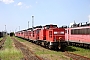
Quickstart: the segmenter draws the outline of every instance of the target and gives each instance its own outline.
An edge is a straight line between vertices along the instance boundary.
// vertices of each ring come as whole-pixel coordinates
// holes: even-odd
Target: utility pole
[[[28,29],[29,27],[29,20],[28,22]]]
[[[6,24],[5,27],[5,36],[7,34],[6,29]]]
[[[69,24],[67,27],[67,36],[68,46],[69,44]]]
[[[33,32],[34,27],[34,16],[32,16],[32,33],[33,33],[32,35],[34,38],[34,30]]]
[[[6,31],[6,24],[5,26],[5,33]]]
[[[34,23],[34,16],[32,16],[32,29],[33,31]]]
[[[29,30],[28,32],[28,41],[29,39]],[[29,28],[29,20],[28,22],[28,30]]]

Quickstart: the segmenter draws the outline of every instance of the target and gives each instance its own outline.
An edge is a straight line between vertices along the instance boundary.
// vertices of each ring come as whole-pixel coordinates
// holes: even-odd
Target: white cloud
[[[20,6],[24,3],[20,2],[16,5]]]
[[[9,4],[14,2],[14,0],[0,0],[2,2],[6,4]]]
[[[22,2],[19,2],[14,5],[15,6],[19,6],[21,8],[28,8],[26,9],[31,8],[33,7],[31,5],[27,5]]]
[[[31,5],[27,5],[22,2],[19,2],[13,6],[19,6],[21,8],[31,8],[32,6]]]

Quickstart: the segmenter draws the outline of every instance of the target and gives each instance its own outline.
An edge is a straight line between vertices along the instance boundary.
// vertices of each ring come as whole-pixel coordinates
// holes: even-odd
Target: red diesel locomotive
[[[35,26],[37,27],[30,28],[26,30],[20,31],[15,33],[15,37],[16,36],[27,39],[32,42],[37,43],[35,44],[41,45],[50,49],[63,49],[67,46],[67,42],[65,40],[65,29],[61,27],[62,28],[58,28],[57,25],[47,25],[43,26]]]
[[[64,29],[66,30],[65,35],[65,41],[66,39],[69,43],[69,45],[78,46],[83,47],[90,48],[90,23],[87,24],[87,21],[86,24],[81,24],[83,23],[79,24],[74,24],[69,28]]]

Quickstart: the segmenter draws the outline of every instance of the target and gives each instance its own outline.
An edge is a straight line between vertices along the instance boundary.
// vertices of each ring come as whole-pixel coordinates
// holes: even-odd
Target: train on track
[[[50,49],[65,49],[68,45],[73,46],[77,46],[81,47],[90,48],[90,23],[85,22],[87,23],[85,24],[80,23],[78,24],[74,23],[71,27],[64,26],[60,27],[57,27],[57,25],[52,25],[38,26],[24,30],[16,32],[15,35],[16,36],[26,39],[39,45],[45,46],[46,47]]]
[[[39,45],[41,45],[47,48],[52,49],[61,49],[62,50],[67,47],[67,41],[65,41],[65,28],[61,27],[57,27],[57,25],[52,25],[51,23],[50,25],[40,26],[38,26],[24,30],[16,32],[15,35],[15,36],[23,38],[35,43]]]
[[[6,34],[6,32],[0,32],[0,38],[5,36]]]
[[[73,46],[77,46],[86,48],[90,48],[90,23],[86,22],[84,24],[82,23],[77,24],[75,23],[70,27],[65,29],[66,33],[65,31],[65,41],[66,39],[69,43],[69,45]]]

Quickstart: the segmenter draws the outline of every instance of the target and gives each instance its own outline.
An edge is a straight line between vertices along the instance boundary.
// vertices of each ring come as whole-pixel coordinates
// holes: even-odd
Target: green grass
[[[0,40],[4,39],[2,38],[4,37],[0,38]]]
[[[70,46],[66,48],[68,49],[67,50],[74,53],[79,54],[83,56],[89,57],[90,59],[90,49],[88,49],[77,47]]]
[[[4,47],[9,49],[13,48],[12,43],[13,42],[9,36],[8,36],[5,42],[5,46]]]
[[[23,58],[22,53],[16,49],[12,49],[14,48],[10,49],[7,49],[0,51],[0,56],[2,60],[21,60],[19,59]]]
[[[12,42],[13,44],[13,42],[9,36],[8,36],[5,42],[4,48],[6,48],[4,50],[0,50],[0,58],[3,60],[22,60],[20,59],[24,57],[23,56],[21,52],[22,51],[20,51],[13,47]]]

